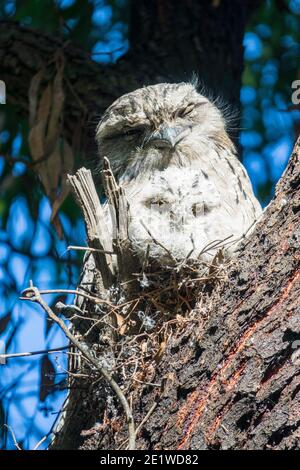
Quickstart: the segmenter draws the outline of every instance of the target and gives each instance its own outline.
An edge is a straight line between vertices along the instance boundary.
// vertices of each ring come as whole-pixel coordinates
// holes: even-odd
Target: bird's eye
[[[181,109],[177,112],[177,116],[180,117],[186,117],[196,110],[196,108],[200,107],[206,104],[206,101],[202,101],[197,103],[192,103]]]
[[[177,112],[177,116],[180,117],[184,117],[190,114],[194,109],[194,105],[192,104],[191,104],[187,106],[186,107],[181,109]]]
[[[124,131],[125,136],[137,136],[143,133],[144,129],[142,126],[138,126],[140,127],[128,128]]]

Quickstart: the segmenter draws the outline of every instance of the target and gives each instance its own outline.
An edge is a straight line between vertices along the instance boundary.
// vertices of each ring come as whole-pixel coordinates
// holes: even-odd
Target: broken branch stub
[[[110,215],[113,229],[112,238],[113,247],[115,251],[117,259],[117,264],[118,280],[131,287],[130,288],[131,293],[136,286],[136,279],[132,274],[132,273],[141,271],[141,265],[139,259],[132,249],[128,230],[130,219],[130,207],[125,195],[124,190],[121,186],[117,184],[111,169],[109,161],[105,156],[104,158],[103,169],[103,179],[104,189],[107,197]],[[130,284],[127,283],[131,280]]]
[[[68,175],[68,180],[76,197],[77,201],[83,212],[86,227],[89,247],[99,250],[93,252],[96,266],[101,276],[103,285],[105,289],[109,289],[113,282],[113,264],[112,255],[107,253],[111,250],[111,244],[109,227],[107,225],[105,215],[97,194],[90,170],[82,168],[77,171],[76,175]]]

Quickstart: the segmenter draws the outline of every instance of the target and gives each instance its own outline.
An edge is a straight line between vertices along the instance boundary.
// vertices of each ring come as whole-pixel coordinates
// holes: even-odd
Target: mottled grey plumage
[[[134,178],[143,178],[145,174],[157,169],[163,170],[171,165],[182,167],[190,165],[202,168],[199,159],[208,158],[211,151],[222,151],[225,147],[234,153],[234,147],[227,135],[225,128],[225,121],[219,109],[205,97],[199,94],[194,86],[188,83],[178,84],[160,84],[142,88],[121,97],[112,104],[104,114],[97,128],[97,138],[101,157],[105,156],[109,158],[115,174],[123,181],[129,181]]]
[[[112,104],[104,114],[97,128],[97,137],[101,157],[107,156],[118,179],[124,185],[131,208],[131,234],[136,247],[139,251],[149,243],[154,257],[163,257],[162,251],[154,246],[140,221],[141,218],[158,240],[166,245],[175,256],[183,257],[190,251],[192,234],[197,246],[194,256],[200,253],[204,244],[229,236],[230,228],[233,236],[238,239],[255,221],[261,212],[261,207],[254,195],[250,181],[244,168],[237,158],[235,148],[226,131],[226,120],[215,104],[199,93],[193,85],[188,83],[160,84],[142,88],[121,97]],[[173,227],[166,227],[164,216],[155,212],[155,199],[168,200],[168,211],[178,216],[184,205],[187,218]],[[195,204],[207,208],[191,220],[192,209]],[[150,210],[154,213],[149,218]],[[208,202],[213,198],[214,204]]]
[[[149,244],[151,258],[159,259],[161,263],[170,264],[169,252],[178,260],[182,260],[188,256],[193,259],[199,259],[209,262],[224,243],[228,254],[232,254],[242,237],[253,223],[256,217],[260,212],[260,207],[255,200],[246,199],[240,190],[238,177],[228,172],[229,182],[222,174],[215,178],[209,179],[204,171],[182,168],[170,167],[162,171],[155,171],[142,186],[139,181],[132,181],[126,190],[126,195],[129,202],[131,215],[129,227],[129,235],[134,249],[143,257]],[[155,238],[159,243],[152,242]]]

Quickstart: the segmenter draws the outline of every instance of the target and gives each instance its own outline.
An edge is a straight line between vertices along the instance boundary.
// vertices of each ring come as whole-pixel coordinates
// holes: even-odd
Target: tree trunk
[[[299,424],[300,384],[298,355],[300,343],[300,271],[299,267],[300,225],[300,140],[298,140],[286,171],[276,188],[276,194],[251,236],[241,247],[235,264],[228,273],[228,281],[212,295],[210,304],[197,307],[199,316],[204,315],[210,319],[204,329],[187,329],[175,343],[170,342],[154,381],[159,383],[165,374],[173,374],[174,380],[159,400],[152,389],[135,404],[136,410],[147,410],[158,399],[157,407],[145,425],[138,442],[140,447],[162,449],[299,449]]]
[[[131,377],[139,372],[139,368],[125,378],[119,373],[123,388],[129,397],[137,429],[137,449],[300,449],[299,433],[300,379],[299,375],[300,333],[300,260],[299,252],[300,228],[300,139],[295,147],[286,171],[276,188],[276,196],[264,212],[250,237],[241,244],[237,256],[228,267],[227,278],[212,290],[198,302],[193,310],[185,314],[185,320],[178,321],[165,341],[164,349],[160,357],[148,357],[142,368],[143,379],[135,386]],[[81,415],[87,417],[80,430],[73,421],[73,428],[77,433],[77,445],[84,449],[126,449],[126,425],[121,407],[113,408],[104,401],[112,396],[106,387],[99,384],[85,396],[89,407],[80,405]],[[105,389],[107,396],[95,401],[95,393]],[[137,343],[130,343],[133,349]]]

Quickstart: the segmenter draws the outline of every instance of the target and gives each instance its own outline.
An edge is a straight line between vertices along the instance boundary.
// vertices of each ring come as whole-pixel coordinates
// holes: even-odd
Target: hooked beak
[[[153,133],[148,140],[148,142],[155,146],[159,148],[173,148],[184,138],[183,131],[183,127],[176,127],[162,126],[161,128]]]

